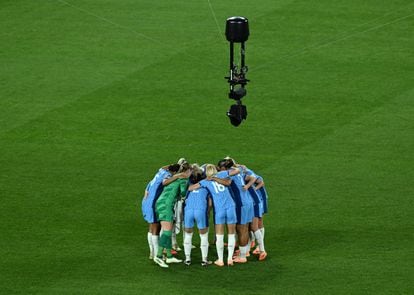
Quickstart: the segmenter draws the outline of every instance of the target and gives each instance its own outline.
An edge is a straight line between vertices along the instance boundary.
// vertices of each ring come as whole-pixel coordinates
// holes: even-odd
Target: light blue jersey
[[[229,189],[225,186],[220,184],[215,181],[209,180],[203,180],[199,182],[201,187],[207,189],[212,197],[214,212],[214,220],[215,224],[236,224],[237,220],[234,201],[230,193]],[[219,178],[224,178],[228,177],[228,173],[225,170],[223,174],[222,171],[215,176]]]
[[[268,212],[268,197],[267,192],[264,186],[262,187],[256,191],[261,199],[263,204],[263,214]],[[257,175],[256,183],[257,182],[263,182],[263,178],[259,175]]]
[[[225,186],[220,184],[215,181],[207,180],[203,180],[199,182],[199,183],[201,187],[207,189],[210,194],[211,194],[213,202],[215,208],[225,208],[234,207],[235,205],[228,188]]]
[[[148,193],[147,197],[142,200],[142,213],[145,220],[149,223],[153,223],[157,222],[155,212],[155,203],[157,199],[161,193],[163,189],[162,182],[167,178],[171,177],[171,173],[167,170],[160,168],[152,180],[148,184],[146,189]]]
[[[261,218],[264,212],[264,210],[262,198],[260,192],[256,191],[254,188],[254,186],[251,186],[248,190],[249,194],[253,201],[254,205],[254,217],[256,217]],[[257,174],[256,174],[250,169],[246,168],[246,175],[251,177],[258,178]]]
[[[187,196],[185,200],[184,209],[184,228],[193,228],[196,221],[198,229],[203,229],[208,227],[208,190],[204,188],[200,188],[193,191],[188,192]]]
[[[250,223],[253,219],[254,215],[254,210],[253,201],[248,192],[242,188],[245,184],[244,177],[245,179],[245,172],[241,171],[240,173],[233,176],[231,176],[232,181],[230,187],[234,199],[236,204],[237,224],[246,224]]]
[[[185,200],[185,207],[189,209],[192,209],[207,210],[208,204],[208,190],[202,187],[198,189],[193,191],[188,192],[188,193]]]
[[[244,180],[246,175],[244,172],[240,172],[240,173],[235,175],[231,177],[232,182],[230,187],[232,191],[235,198],[236,206],[238,206],[253,205],[253,201],[247,191],[244,190],[243,187],[245,185],[245,181]]]

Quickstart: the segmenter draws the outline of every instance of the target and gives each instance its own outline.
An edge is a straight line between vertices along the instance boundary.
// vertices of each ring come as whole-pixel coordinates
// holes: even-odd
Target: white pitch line
[[[218,29],[219,34],[223,40],[225,43],[226,41],[226,39],[224,37],[224,32],[222,31],[217,19],[217,18],[211,3],[210,0],[207,0],[210,8],[210,10],[215,21],[216,25]]]
[[[125,26],[121,25],[110,20],[106,18],[93,13],[93,12],[87,10],[74,5],[63,0],[56,0],[58,1],[77,10],[85,13],[95,17],[96,18],[120,28],[127,30],[136,34],[148,40],[161,45],[165,44],[160,41],[150,37],[142,33]]]
[[[310,45],[299,50],[292,54],[285,55],[280,57],[283,61],[284,60],[288,58],[291,58],[305,54],[309,49],[318,49],[350,38],[359,35],[375,30],[376,30],[385,26],[395,23],[413,16],[414,14],[414,13],[407,15],[382,24],[377,25],[362,31],[361,31],[346,35],[343,37],[324,43],[320,43],[312,45]],[[265,68],[271,65],[269,64],[262,64],[264,65],[253,68],[253,70],[257,70]],[[376,20],[383,18],[384,16],[381,17],[376,19],[360,25],[356,27],[360,27],[369,23],[371,23]]]
[[[128,27],[114,22],[106,18],[96,14],[88,10],[81,8],[70,3],[64,0],[56,0],[59,2],[75,9],[84,13],[92,16],[100,20],[110,24],[114,26],[131,32],[141,37],[159,45],[161,45],[167,48],[167,47],[164,42],[162,42],[156,39],[150,37],[138,31],[132,29]],[[185,53],[186,56],[197,60],[201,60],[200,57],[195,56],[187,53]],[[209,61],[205,61],[209,66],[217,68],[217,66]],[[181,53],[181,51],[175,50],[170,50],[173,52],[177,53]]]

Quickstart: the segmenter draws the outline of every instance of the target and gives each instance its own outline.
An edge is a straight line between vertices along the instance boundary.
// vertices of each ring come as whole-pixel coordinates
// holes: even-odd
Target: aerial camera
[[[226,78],[230,87],[228,98],[236,100],[236,104],[232,105],[230,109],[227,113],[227,115],[230,119],[231,124],[235,126],[239,126],[243,120],[247,119],[247,111],[246,106],[243,105],[241,100],[247,93],[245,87],[249,80],[245,78],[248,68],[245,64],[245,43],[249,36],[249,27],[247,18],[238,16],[227,18],[226,25],[226,37],[230,44],[230,75]],[[240,43],[240,65],[235,64],[234,59],[234,51],[235,43]]]

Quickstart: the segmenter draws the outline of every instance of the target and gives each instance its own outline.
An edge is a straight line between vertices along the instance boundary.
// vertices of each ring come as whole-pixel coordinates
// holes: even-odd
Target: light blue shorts
[[[254,217],[261,218],[263,214],[264,210],[263,206],[263,202],[258,202],[260,203],[255,203],[254,206]]]
[[[266,187],[263,187],[259,189],[260,195],[262,198],[263,203],[263,207],[264,213],[267,213],[268,211],[268,197],[267,192],[265,188]]]
[[[243,225],[249,223],[253,220],[254,214],[254,208],[253,203],[247,203],[240,207],[236,208],[237,218],[237,224],[239,224]]]
[[[199,229],[203,229],[208,227],[208,217],[207,210],[193,209],[189,209],[185,208],[184,213],[184,227],[187,228],[193,228],[194,226],[194,222],[198,223],[197,224],[197,228]]]
[[[141,206],[142,212],[142,216],[143,214],[144,220],[148,223],[154,223],[158,222],[155,211],[155,205],[156,199],[152,197],[148,197],[144,199],[143,198],[142,204],[142,208]]]
[[[236,224],[237,222],[237,218],[236,211],[235,207],[230,207],[228,208],[214,208],[214,223],[217,224]]]

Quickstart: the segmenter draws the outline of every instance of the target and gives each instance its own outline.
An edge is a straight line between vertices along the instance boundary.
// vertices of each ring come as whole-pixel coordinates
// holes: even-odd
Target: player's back
[[[151,197],[153,197],[159,194],[161,189],[162,189],[162,184],[163,180],[171,176],[171,174],[169,171],[162,168],[161,167],[154,177],[149,183],[147,187],[149,194],[147,194]]]
[[[200,181],[200,186],[207,189],[210,194],[211,194],[213,202],[215,209],[221,208],[226,209],[224,208],[229,208],[235,206],[234,202],[231,196],[229,189],[225,186],[220,184],[215,181],[211,180],[204,180]]]
[[[188,183],[188,179],[178,179],[174,181],[166,186],[164,188],[162,192],[157,201],[157,204],[162,203],[169,207],[173,207],[176,201],[180,196],[184,197],[185,195]]]
[[[208,196],[209,192],[206,188],[202,187],[199,188],[199,189],[188,192],[188,194],[185,201],[185,208],[188,209],[198,209],[203,210],[207,208],[208,204]]]
[[[243,187],[245,184],[244,177],[245,179],[245,174],[246,173],[242,172],[241,173],[231,176],[232,182],[230,186],[230,187],[235,198],[236,203],[239,203],[239,205],[252,204],[253,202],[252,198],[250,196],[247,191],[244,190]]]

